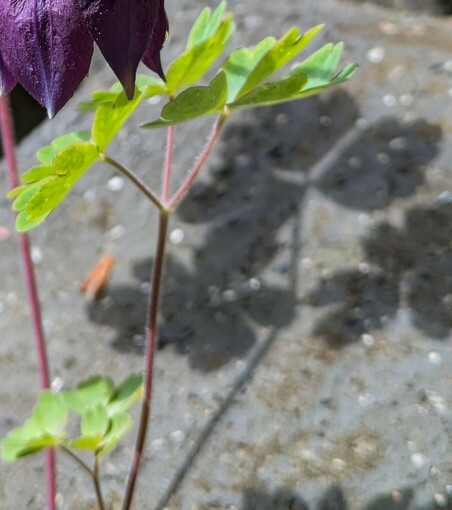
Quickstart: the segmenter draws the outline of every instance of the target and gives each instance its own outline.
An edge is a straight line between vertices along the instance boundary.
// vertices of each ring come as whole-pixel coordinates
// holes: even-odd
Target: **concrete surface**
[[[278,35],[295,23],[305,28],[326,21],[323,41],[346,41],[345,60],[360,62],[360,70],[351,82],[331,93],[295,104],[237,114],[231,119],[203,175],[172,222],[170,242],[162,310],[161,348],[158,353],[152,429],[134,509],[159,510],[429,510],[452,507],[451,403],[452,254],[450,236],[452,220],[451,172],[452,56],[451,19],[334,0],[238,1],[229,2],[239,25],[235,44],[253,44],[266,34]],[[110,170],[99,165],[82,180],[63,206],[32,234],[55,383],[69,386],[95,373],[112,374],[116,380],[142,368],[142,335],[156,214],[135,189],[127,184],[117,192],[109,189]],[[0,436],[29,416],[36,395],[38,377],[14,235],[0,239],[2,279],[0,285]],[[162,164],[163,132],[142,132],[134,126],[153,117],[157,107],[150,105],[123,134],[111,152],[157,188]],[[0,509],[44,509],[42,457],[33,460],[0,466]],[[34,151],[58,134],[90,125],[84,114],[73,112],[73,102],[52,121],[44,123],[22,142],[18,158],[24,169],[34,164]],[[59,463],[59,508],[63,510],[94,509],[93,490],[86,476],[62,457]],[[123,445],[104,461],[102,481],[112,509],[119,508],[135,435],[131,433]],[[78,283],[103,252],[113,253],[119,259],[112,280],[100,302],[87,303],[77,290]],[[167,61],[181,49],[190,25],[206,1],[183,0],[168,3],[173,35],[163,58]],[[199,122],[176,130],[175,183],[182,178],[210,125]],[[99,61],[77,96],[85,99],[90,90],[111,83],[112,75]],[[8,201],[0,200],[0,225],[13,229]],[[7,187],[1,171],[0,187]]]

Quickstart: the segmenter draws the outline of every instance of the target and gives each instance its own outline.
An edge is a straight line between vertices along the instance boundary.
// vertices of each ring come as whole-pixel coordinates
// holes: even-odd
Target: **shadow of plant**
[[[308,505],[301,496],[294,492],[284,489],[278,489],[272,493],[257,489],[252,488],[245,491],[243,495],[243,503],[240,510],[349,510],[349,506],[341,486],[333,485],[324,492],[313,506]],[[438,508],[433,502],[422,507],[417,505],[415,501],[415,494],[413,488],[406,488],[406,489],[394,491],[393,493],[379,496],[363,506],[361,510],[434,510]],[[452,499],[448,498],[445,508],[450,509],[452,504]]]
[[[407,211],[403,227],[397,228],[387,223],[378,224],[363,242],[364,252],[369,264],[364,266],[364,272],[357,269],[344,269],[323,280],[308,296],[308,303],[315,307],[333,306],[333,310],[318,322],[314,333],[323,337],[332,345],[339,346],[356,340],[362,335],[382,328],[386,322],[395,316],[400,307],[404,306],[410,309],[413,325],[431,337],[441,339],[448,336],[452,327],[452,246],[449,233],[452,227],[452,202],[423,207],[414,208]]]
[[[437,154],[441,130],[421,120],[405,125],[394,118],[386,119],[364,129],[355,127],[359,109],[350,95],[340,92],[294,104],[248,112],[225,128],[219,149],[210,162],[209,173],[203,181],[196,183],[176,214],[179,224],[195,224],[203,233],[204,242],[193,249],[190,266],[184,265],[174,256],[167,261],[161,311],[160,346],[172,345],[178,353],[188,356],[192,367],[204,371],[217,369],[232,359],[242,357],[256,342],[255,325],[281,328],[292,321],[297,305],[295,292],[301,235],[302,208],[306,192],[312,185],[337,202],[357,210],[372,210],[384,208],[397,198],[412,195],[424,179],[423,166]],[[148,281],[151,261],[137,261],[133,270],[135,283],[122,287],[111,286],[102,300],[89,304],[88,313],[90,320],[115,327],[117,334],[113,346],[122,351],[142,352],[142,333],[147,297],[139,288]],[[387,305],[379,304],[384,309],[373,315],[385,316]],[[392,295],[390,309],[398,299]]]

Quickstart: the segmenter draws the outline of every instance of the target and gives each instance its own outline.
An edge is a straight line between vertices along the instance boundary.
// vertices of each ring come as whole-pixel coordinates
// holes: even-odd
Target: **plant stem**
[[[98,461],[98,457],[99,456],[95,455],[94,462],[94,469],[92,469],[77,455],[68,448],[64,446],[59,446],[60,450],[62,451],[75,461],[85,472],[87,472],[92,479],[95,487],[96,496],[99,507],[99,510],[106,510],[105,504],[104,504],[100,486],[98,473],[99,467]]]
[[[153,265],[152,286],[152,290],[149,303],[149,310],[146,327],[145,379],[144,382],[144,391],[138,432],[136,441],[134,454],[127,485],[122,509],[126,510],[130,509],[143,452],[147,433],[150,411],[152,393],[153,371],[156,347],[157,331],[157,318],[165,250],[169,216],[169,211],[160,211],[159,222],[159,230],[155,257]]]
[[[35,341],[37,351],[40,377],[42,388],[50,388],[50,375],[45,337],[42,324],[42,319],[36,280],[31,255],[29,239],[26,234],[18,234],[23,270],[25,279]],[[7,96],[0,96],[0,127],[3,150],[7,165],[9,186],[12,190],[20,184],[16,159],[14,134],[12,117]],[[56,482],[55,453],[49,448],[46,453],[47,504],[48,510],[55,510]]]
[[[164,204],[162,202],[142,180],[130,170],[112,158],[102,153],[100,156],[101,159],[115,168],[125,175],[130,181],[134,184],[155,204],[160,211],[166,211]]]
[[[228,115],[224,114],[219,117],[214,126],[205,146],[193,168],[189,173],[179,188],[168,203],[168,209],[174,210],[187,192],[198,175],[211,151],[221,131],[223,125]]]
[[[165,164],[163,177],[162,194],[162,202],[166,203],[168,199],[171,171],[172,156],[173,140],[174,130],[173,126],[169,126],[167,130],[167,142]]]

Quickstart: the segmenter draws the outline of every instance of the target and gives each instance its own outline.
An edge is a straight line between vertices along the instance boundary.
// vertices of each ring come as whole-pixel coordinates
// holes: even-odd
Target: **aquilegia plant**
[[[99,481],[100,459],[124,437],[132,423],[128,408],[141,397],[141,414],[133,459],[122,508],[128,510],[131,506],[148,427],[152,390],[152,373],[156,341],[158,308],[169,219],[198,175],[220,133],[225,120],[236,110],[277,104],[307,97],[347,80],[357,68],[353,63],[338,71],[343,44],[327,44],[276,78],[271,77],[301,53],[323,27],[317,26],[303,33],[297,28],[292,28],[279,39],[268,37],[251,48],[235,50],[221,62],[212,80],[206,84],[198,84],[222,56],[234,30],[233,18],[223,2],[215,11],[204,9],[192,28],[185,50],[163,72],[160,62],[160,51],[166,38],[168,25],[162,0],[2,0],[0,7],[0,67],[3,94],[18,81],[54,115],[66,102],[88,71],[94,39],[120,81],[109,90],[93,93],[91,100],[80,105],[82,109],[93,112],[92,129],[62,135],[37,152],[38,163],[21,176],[22,183],[8,194],[17,213],[16,229],[23,233],[41,224],[63,200],[83,174],[97,162],[103,161],[130,179],[159,210],[159,230],[153,267],[152,283],[147,324],[144,374],[132,375],[116,387],[109,377],[94,376],[73,390],[42,391],[30,419],[3,439],[0,449],[3,459],[9,461],[33,454],[47,448],[63,452],[75,460],[92,478],[99,508],[106,509]],[[167,128],[167,146],[161,193],[155,193],[130,170],[109,155],[108,147],[127,120],[153,96],[164,96],[166,100],[159,117],[143,125],[144,129]],[[177,191],[170,197],[169,192],[174,125],[205,116],[217,117],[205,147]],[[157,74],[136,76],[137,66],[141,60]],[[94,457],[91,467],[79,457],[79,451],[90,451]],[[78,419],[78,432],[74,438],[69,432],[71,419]]]

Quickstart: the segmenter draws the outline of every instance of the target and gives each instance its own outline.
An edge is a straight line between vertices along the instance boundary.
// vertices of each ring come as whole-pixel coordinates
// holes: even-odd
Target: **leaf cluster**
[[[221,63],[217,72],[206,86],[198,82],[207,75],[224,52],[235,29],[232,15],[226,12],[226,3],[222,2],[213,12],[209,7],[204,9],[191,30],[185,50],[171,62],[166,71],[166,82],[157,77],[138,76],[134,98],[128,102],[120,84],[115,84],[110,90],[94,92],[91,100],[80,105],[81,109],[95,112],[91,131],[72,133],[58,138],[37,153],[39,163],[22,176],[23,185],[10,192],[8,198],[14,198],[13,209],[18,212],[16,229],[23,232],[40,224],[66,196],[78,180],[95,162],[105,160],[105,150],[123,125],[139,105],[154,96],[160,95],[167,98],[158,118],[143,125],[147,128],[172,125],[213,114],[225,116],[237,109],[265,106],[305,98],[347,80],[358,67],[352,63],[338,70],[344,44],[327,44],[277,78],[271,78],[302,52],[313,40],[322,28],[322,24],[302,33],[299,28],[293,27],[279,39],[268,37],[252,48],[241,48],[234,51]]]
[[[1,442],[1,455],[4,460],[9,461],[35,453],[49,447],[92,451],[96,455],[103,455],[116,446],[128,431],[133,422],[127,411],[142,395],[143,387],[143,378],[141,374],[133,374],[116,387],[111,378],[96,376],[82,383],[74,390],[66,390],[59,392],[48,390],[41,391],[31,417],[21,426],[11,431]],[[69,438],[67,431],[71,413],[79,417],[79,434],[74,438]]]

